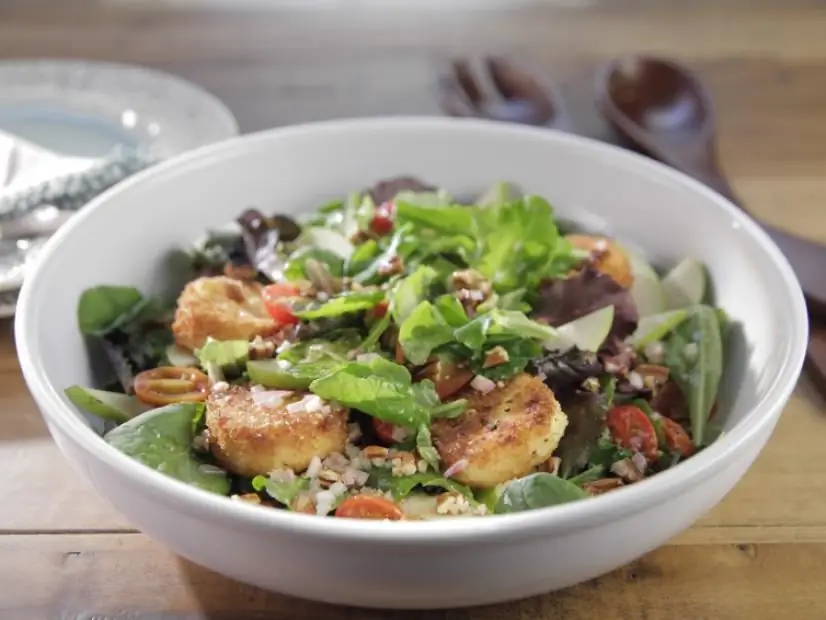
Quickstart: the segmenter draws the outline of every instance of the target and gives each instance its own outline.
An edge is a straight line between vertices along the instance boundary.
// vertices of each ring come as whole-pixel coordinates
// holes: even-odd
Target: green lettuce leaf
[[[385,293],[379,289],[375,291],[361,291],[346,293],[335,297],[319,305],[302,310],[293,310],[294,315],[303,320],[313,320],[339,317],[346,314],[368,310],[372,308],[385,298]]]

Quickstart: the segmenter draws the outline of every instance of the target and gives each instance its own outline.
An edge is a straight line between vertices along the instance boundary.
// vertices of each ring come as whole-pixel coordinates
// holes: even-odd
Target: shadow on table
[[[388,611],[325,605],[269,592],[228,579],[178,557],[181,579],[188,584],[188,613],[169,618],[192,620],[387,620],[506,620],[521,618],[564,618],[568,620],[591,618],[607,609],[606,605],[620,589],[625,592],[628,601],[628,588],[645,588],[653,581],[662,579],[664,575],[656,552],[636,562],[605,576],[565,590],[513,603],[466,609],[431,611]],[[633,618],[640,611],[634,603]]]

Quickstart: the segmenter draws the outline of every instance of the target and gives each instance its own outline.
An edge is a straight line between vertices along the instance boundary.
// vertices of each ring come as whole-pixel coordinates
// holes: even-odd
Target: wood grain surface
[[[516,2],[503,8],[451,3],[355,3],[348,8],[279,7],[277,2],[185,1],[1,0],[0,5],[0,58],[71,57],[137,63],[174,72],[207,88],[230,105],[245,132],[278,125],[335,117],[383,114],[438,114],[432,83],[436,65],[446,55],[493,51],[519,55],[548,70],[561,82],[581,133],[604,137],[590,102],[591,75],[598,62],[621,53],[648,52],[678,56],[704,73],[719,107],[722,161],[740,195],[758,215],[778,226],[826,243],[826,3],[814,0],[581,1]],[[240,585],[180,560],[135,531],[70,468],[53,445],[19,374],[10,322],[0,325],[0,619],[274,619],[279,620],[400,618],[510,620],[617,618],[654,620],[747,618],[755,620],[826,619],[826,459],[821,458],[826,431],[823,401],[803,378],[765,450],[742,482],[721,505],[669,545],[608,576],[568,590],[519,603],[471,610],[414,614],[338,609],[294,600]]]

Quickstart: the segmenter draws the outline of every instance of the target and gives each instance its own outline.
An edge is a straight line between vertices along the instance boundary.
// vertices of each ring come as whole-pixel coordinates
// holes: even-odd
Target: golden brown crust
[[[570,234],[565,237],[576,248],[594,253],[594,267],[599,271],[611,277],[623,287],[628,288],[632,286],[634,279],[630,261],[624,251],[613,241],[605,237],[580,234]]]
[[[245,476],[251,476],[285,468],[301,471],[307,468],[314,455],[323,458],[334,452],[343,452],[348,434],[347,422],[348,412],[345,408],[334,408],[325,402],[324,410],[288,412],[286,406],[303,398],[306,394],[296,393],[286,397],[277,407],[266,407],[256,403],[248,389],[231,385],[227,390],[211,392],[206,404],[206,423],[210,450],[223,467],[234,473]]]
[[[179,297],[172,329],[177,345],[193,350],[201,347],[209,336],[217,340],[251,339],[257,336],[268,336],[278,332],[278,326],[266,311],[261,293],[262,285],[256,282],[244,282],[224,276],[198,278],[188,283]]]
[[[454,476],[456,480],[477,488],[489,488],[511,479],[525,475],[550,457],[564,432],[567,420],[551,390],[538,378],[521,373],[504,386],[485,394],[469,389],[458,395],[469,400],[468,408],[462,415],[452,419],[441,419],[434,422],[431,429],[435,446],[447,468],[463,460],[468,464]]]

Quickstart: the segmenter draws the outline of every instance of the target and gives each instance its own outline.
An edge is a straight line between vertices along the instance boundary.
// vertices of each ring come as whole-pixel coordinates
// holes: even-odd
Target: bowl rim
[[[235,137],[181,154],[137,174],[98,196],[56,233],[43,250],[31,276],[27,277],[20,295],[15,324],[17,350],[24,378],[52,434],[62,433],[82,451],[155,498],[193,516],[214,518],[259,530],[285,529],[294,534],[334,542],[417,545],[435,544],[452,546],[472,542],[514,540],[578,530],[632,515],[702,483],[710,473],[727,465],[776,419],[793,390],[803,365],[808,337],[808,318],[804,298],[795,274],[785,257],[758,224],[727,200],[699,182],[658,162],[601,141],[552,130],[482,120],[419,116],[381,117],[340,119],[287,126]],[[188,169],[201,167],[239,154],[255,145],[306,133],[354,133],[403,129],[414,131],[446,131],[558,142],[567,148],[584,150],[595,158],[611,158],[612,164],[646,172],[652,177],[698,194],[726,213],[770,259],[785,284],[776,294],[786,299],[795,337],[784,347],[782,367],[756,406],[732,429],[696,455],[673,468],[621,490],[589,499],[515,514],[403,523],[317,518],[282,510],[263,509],[204,491],[150,469],[108,445],[69,406],[58,389],[39,372],[37,318],[39,293],[45,289],[38,277],[69,236],[120,193],[175,176]]]

